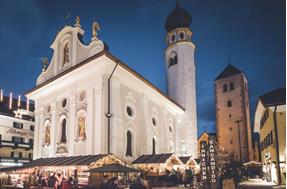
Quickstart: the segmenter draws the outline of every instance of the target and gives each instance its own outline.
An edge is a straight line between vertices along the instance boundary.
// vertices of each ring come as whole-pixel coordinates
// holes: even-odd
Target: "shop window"
[[[126,152],[126,156],[128,156],[132,157],[132,135],[130,131],[127,131],[127,145]]]
[[[227,92],[227,84],[224,84],[223,87],[223,92]]]

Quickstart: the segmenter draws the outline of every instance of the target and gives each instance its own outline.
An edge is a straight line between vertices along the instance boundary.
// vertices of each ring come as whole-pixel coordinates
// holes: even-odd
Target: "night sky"
[[[1,0],[0,5],[0,86],[7,95],[11,90],[16,95],[21,94],[34,87],[37,78],[41,70],[41,64],[39,58],[47,56],[51,59],[52,51],[49,47],[55,37],[57,31],[65,25],[73,25],[75,16],[80,16],[82,28],[86,31],[84,41],[89,43],[91,36],[91,26],[94,19],[100,23],[101,27],[99,38],[105,41],[109,46],[110,52],[134,69],[162,90],[166,91],[165,69],[164,65],[165,33],[164,26],[167,15],[175,8],[176,0],[83,0],[71,0],[67,1],[51,0],[27,0],[23,1],[15,0]],[[192,40],[196,46],[195,59],[197,67],[196,71],[197,83],[197,103],[199,134],[205,129],[211,132],[215,132],[215,113],[213,80],[227,65],[229,56],[233,65],[244,71],[248,79],[251,111],[251,116],[253,117],[258,96],[276,88],[286,85],[285,77],[286,73],[286,35],[285,0],[239,0],[235,1],[225,0],[180,0],[181,6],[190,12],[193,20],[191,26],[193,34]],[[70,13],[71,17],[67,20],[64,19]]]

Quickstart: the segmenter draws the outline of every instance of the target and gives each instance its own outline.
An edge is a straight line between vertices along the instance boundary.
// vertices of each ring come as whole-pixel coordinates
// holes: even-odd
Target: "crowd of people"
[[[71,177],[67,179],[68,178],[63,177],[60,173],[53,173],[49,175],[51,176],[47,176],[46,174],[39,176],[38,181],[38,185],[42,187],[52,187],[56,189],[70,189],[74,188],[75,183],[76,185],[76,180],[75,180]]]

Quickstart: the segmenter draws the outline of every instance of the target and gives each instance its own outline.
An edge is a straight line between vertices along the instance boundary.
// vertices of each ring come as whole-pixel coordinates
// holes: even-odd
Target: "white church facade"
[[[129,162],[144,154],[175,153],[179,155],[188,155],[197,156],[196,89],[195,82],[194,45],[191,41],[192,32],[189,28],[191,18],[189,14],[177,4],[176,8],[169,16],[166,23],[167,36],[166,63],[168,96],[163,93],[151,83],[110,53],[106,45],[98,37],[97,33],[99,26],[95,21],[93,25],[93,37],[88,45],[82,42],[84,31],[81,27],[79,17],[74,26],[65,26],[57,35],[51,46],[53,50],[53,55],[49,63],[47,59],[43,60],[43,69],[37,80],[35,87],[26,93],[26,97],[35,101],[35,130],[33,159],[48,157],[71,156],[112,153]]]

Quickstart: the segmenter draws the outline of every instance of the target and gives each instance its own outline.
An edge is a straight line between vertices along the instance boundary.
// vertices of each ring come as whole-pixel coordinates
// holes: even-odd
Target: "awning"
[[[105,165],[101,167],[96,168],[88,170],[85,172],[96,173],[119,173],[136,172],[141,172],[138,170],[133,168],[118,164],[111,164],[109,165]]]
[[[53,166],[88,166],[92,163],[97,162],[98,160],[113,154],[101,154],[97,155],[77,156],[60,157],[44,158],[37,159],[32,161],[33,162],[26,163],[22,166],[16,167],[9,167],[0,169],[0,172],[6,172],[32,168],[38,167]]]

